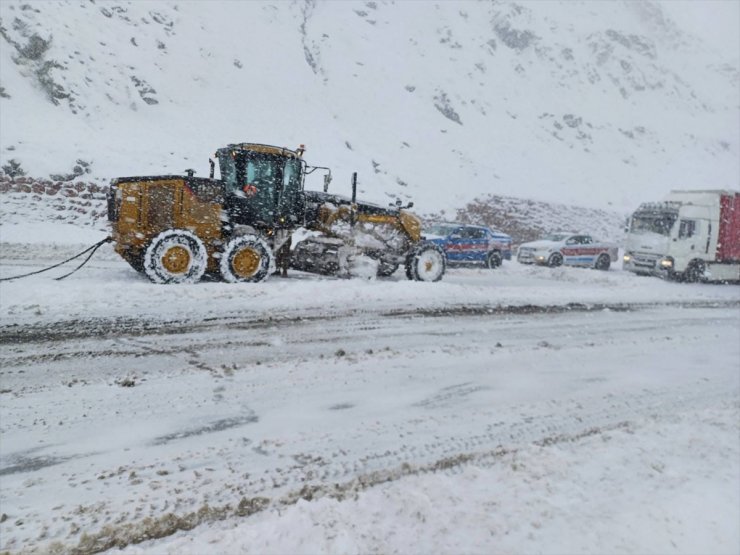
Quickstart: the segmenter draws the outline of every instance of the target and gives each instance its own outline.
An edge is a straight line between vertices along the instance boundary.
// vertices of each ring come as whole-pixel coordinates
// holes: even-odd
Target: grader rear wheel
[[[207,252],[204,244],[197,236],[187,230],[171,229],[163,232],[156,236],[147,247],[144,254],[142,271],[153,283],[193,283],[199,281],[205,272],[207,264]]]
[[[260,282],[265,280],[274,269],[275,263],[272,251],[266,242],[258,236],[249,234],[232,238],[227,244],[221,256],[220,265],[221,276],[227,281],[233,283],[242,282]]]

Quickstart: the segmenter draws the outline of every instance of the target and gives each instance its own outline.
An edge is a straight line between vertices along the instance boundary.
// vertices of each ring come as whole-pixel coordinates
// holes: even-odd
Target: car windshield
[[[436,224],[425,228],[424,233],[430,235],[442,236],[446,236],[450,234],[455,230],[457,226],[453,226],[441,224]]]
[[[666,236],[669,235],[672,228],[677,218],[677,214],[673,213],[661,213],[651,212],[647,213],[635,214],[632,219],[630,231],[637,233],[654,233]]]
[[[543,240],[550,241],[562,241],[566,239],[566,238],[570,236],[566,234],[551,234],[544,237],[543,236]]]

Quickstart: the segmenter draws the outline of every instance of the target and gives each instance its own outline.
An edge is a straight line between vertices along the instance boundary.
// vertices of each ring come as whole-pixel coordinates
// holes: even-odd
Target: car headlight
[[[632,258],[630,254],[624,254],[623,257],[623,262],[628,263],[630,262]]]

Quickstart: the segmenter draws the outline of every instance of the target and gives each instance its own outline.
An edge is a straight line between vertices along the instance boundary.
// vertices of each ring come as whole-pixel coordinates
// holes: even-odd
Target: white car
[[[524,264],[534,264],[547,265],[553,267],[564,265],[591,267],[602,270],[608,270],[612,262],[617,261],[618,247],[612,244],[595,241],[590,235],[570,233],[553,233],[539,240],[521,244],[518,250],[517,261]]]

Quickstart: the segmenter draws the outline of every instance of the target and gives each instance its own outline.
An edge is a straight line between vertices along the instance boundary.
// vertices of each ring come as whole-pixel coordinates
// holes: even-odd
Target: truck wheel
[[[248,234],[232,238],[226,245],[221,256],[219,267],[222,277],[228,282],[234,283],[241,282],[260,282],[265,280],[271,273],[275,265],[273,253],[267,243],[262,239],[255,235]]]
[[[608,271],[611,263],[611,259],[609,255],[605,254],[601,254],[597,259],[595,265],[594,264],[595,269],[599,270]]]
[[[502,259],[501,254],[497,251],[493,251],[487,254],[486,261],[486,267],[489,269],[495,269],[502,265]]]
[[[558,252],[556,252],[551,255],[548,260],[548,266],[553,267],[558,267],[562,265],[563,263],[563,255]]]
[[[154,283],[193,283],[199,281],[205,272],[207,265],[207,253],[204,242],[191,232],[183,230],[171,229],[161,233],[152,240],[145,250],[142,269],[146,276]]]
[[[446,267],[446,257],[442,248],[435,244],[430,242],[424,242],[416,245],[409,254],[406,261],[406,274],[408,278],[417,281],[428,281],[432,282],[439,281],[445,273]]]
[[[700,281],[704,278],[705,268],[706,270],[705,263],[701,260],[693,260],[688,266],[684,273],[684,277],[686,282],[695,283]]]

